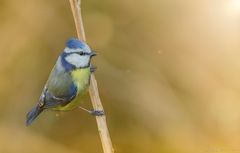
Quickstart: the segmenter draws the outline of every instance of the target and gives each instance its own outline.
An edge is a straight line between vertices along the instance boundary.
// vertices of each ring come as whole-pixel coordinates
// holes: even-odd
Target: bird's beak
[[[97,55],[98,54],[94,51],[91,51],[90,56],[92,57]]]

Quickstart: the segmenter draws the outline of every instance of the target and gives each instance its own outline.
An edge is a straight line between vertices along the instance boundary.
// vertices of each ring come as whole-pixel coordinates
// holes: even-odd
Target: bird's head
[[[69,67],[69,65],[76,68],[84,68],[89,66],[91,58],[92,57],[96,55],[96,53],[90,49],[90,47],[84,42],[78,39],[72,38],[68,40],[66,44],[66,49],[65,47],[63,54],[60,56],[62,56],[63,64]]]

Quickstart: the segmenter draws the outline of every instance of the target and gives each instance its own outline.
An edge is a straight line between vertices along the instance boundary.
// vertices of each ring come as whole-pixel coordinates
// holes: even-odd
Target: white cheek
[[[77,54],[72,54],[68,55],[65,59],[67,62],[79,68],[80,67],[84,67],[88,65],[90,59],[89,56],[81,56]]]

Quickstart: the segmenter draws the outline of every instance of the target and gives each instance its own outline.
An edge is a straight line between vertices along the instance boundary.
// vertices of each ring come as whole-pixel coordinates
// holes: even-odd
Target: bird
[[[49,109],[61,111],[68,111],[78,107],[80,103],[81,96],[86,92],[89,86],[91,73],[94,73],[95,67],[91,63],[92,57],[96,56],[96,52],[90,49],[90,47],[84,42],[76,38],[71,38],[66,42],[66,46],[63,51],[59,56],[54,66],[44,87],[40,97],[36,105],[27,113],[26,120],[26,125],[29,126],[44,110]],[[87,111],[93,115],[103,115],[103,111],[90,111],[89,110],[82,108]]]

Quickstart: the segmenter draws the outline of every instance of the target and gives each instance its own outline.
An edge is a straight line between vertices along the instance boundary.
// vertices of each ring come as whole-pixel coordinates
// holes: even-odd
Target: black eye
[[[79,55],[84,55],[84,52],[79,52]]]

